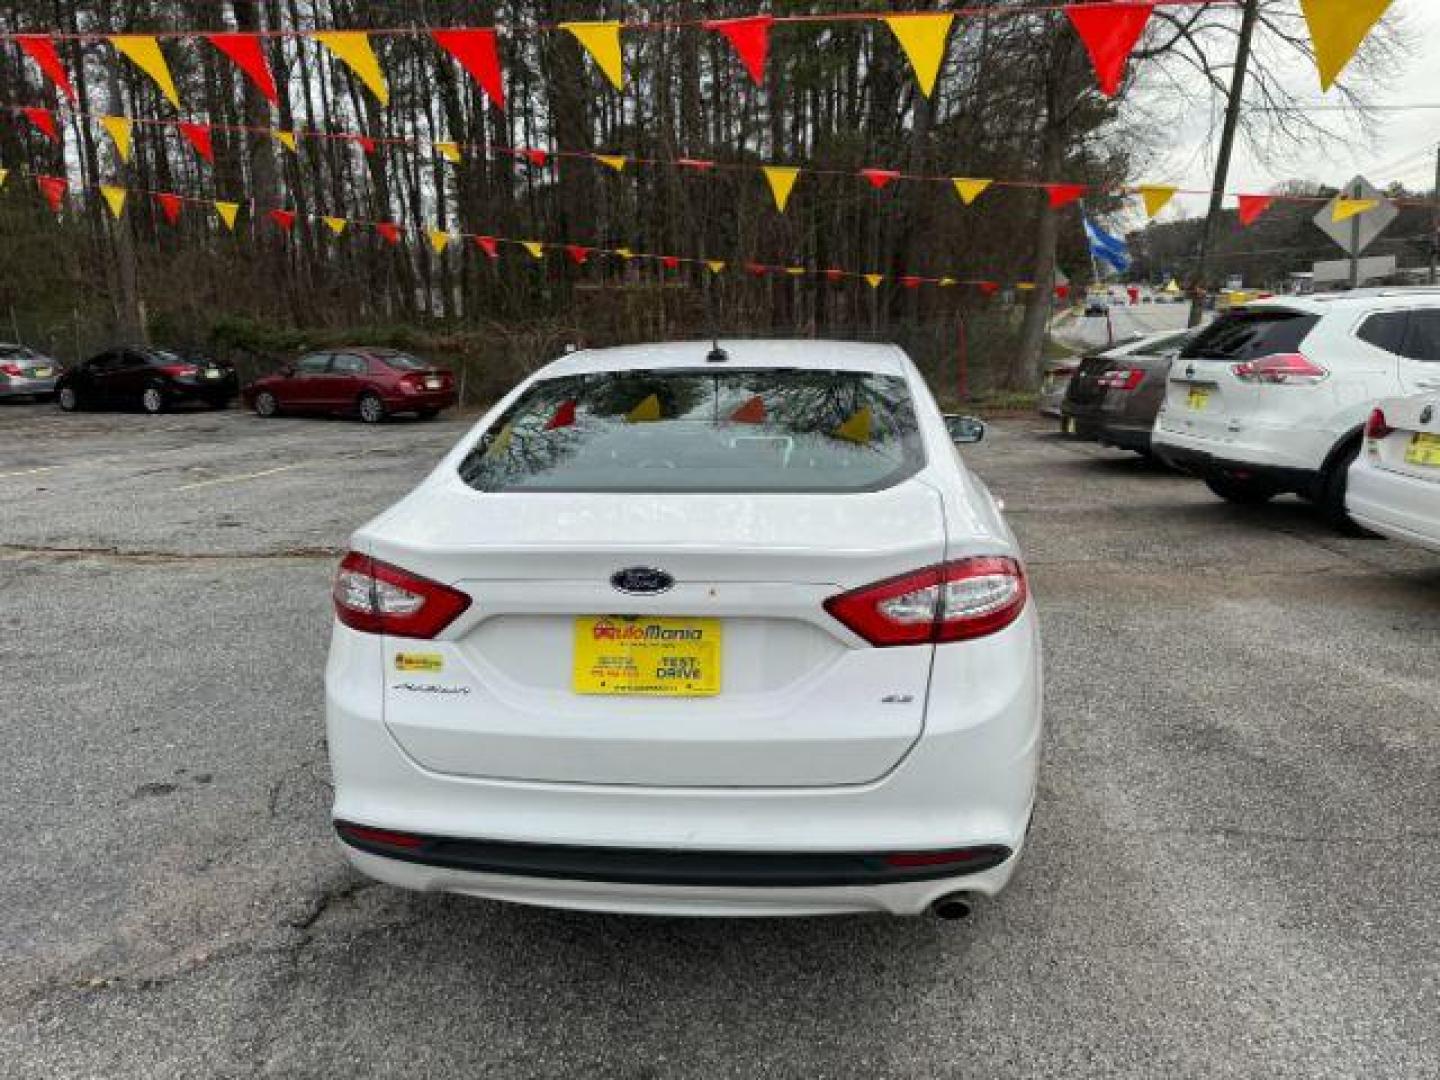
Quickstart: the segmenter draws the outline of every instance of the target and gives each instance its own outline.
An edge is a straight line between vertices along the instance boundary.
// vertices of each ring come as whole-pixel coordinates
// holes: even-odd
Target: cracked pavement
[[[1440,558],[1375,539],[1334,536],[1295,500],[1249,510],[1220,504],[1203,487],[1120,453],[1059,441],[1038,418],[1003,421],[966,457],[1006,503],[1029,560],[1047,647],[1047,755],[1032,842],[1012,889],[962,924],[874,919],[710,922],[554,912],[393,890],[350,874],[330,840],[321,693],[332,567],[349,531],[416,482],[466,426],[454,421],[363,426],[343,421],[260,420],[241,413],[61,416],[45,405],[0,407],[0,702],[6,754],[0,809],[11,846],[0,892],[0,1072],[6,1077],[702,1076],[1405,1077],[1440,1073],[1440,677]]]

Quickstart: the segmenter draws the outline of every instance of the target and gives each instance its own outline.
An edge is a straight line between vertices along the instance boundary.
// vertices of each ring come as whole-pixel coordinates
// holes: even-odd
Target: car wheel
[[[385,417],[385,406],[381,399],[373,393],[367,392],[360,396],[358,403],[358,413],[361,420],[368,424],[380,423]]]
[[[1279,492],[1271,483],[1253,478],[1240,478],[1228,476],[1206,477],[1204,482],[1213,493],[1225,500],[1240,505],[1261,505],[1272,499]]]
[[[419,419],[423,421],[434,420],[439,414],[440,410],[433,408],[419,409],[417,414]]]
[[[278,402],[274,394],[269,391],[261,391],[254,397],[253,408],[256,414],[263,418],[272,418],[279,414]]]
[[[164,412],[167,404],[163,390],[155,385],[144,389],[141,398],[141,406],[146,413],[154,415]]]
[[[78,395],[73,387],[65,386],[59,390],[56,399],[61,410],[69,412],[79,411],[80,403]]]
[[[1327,523],[1341,532],[1351,535],[1358,535],[1362,532],[1346,512],[1346,498],[1349,468],[1358,457],[1362,443],[1357,439],[1342,449],[1323,473],[1319,495],[1316,504]]]

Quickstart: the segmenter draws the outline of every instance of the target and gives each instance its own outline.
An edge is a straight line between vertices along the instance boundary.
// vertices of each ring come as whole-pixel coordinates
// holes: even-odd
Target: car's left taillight
[[[1253,360],[1232,365],[1232,373],[1241,381],[1277,385],[1314,385],[1328,377],[1329,371],[1298,352],[1268,355]]]
[[[1017,620],[1028,597],[1024,571],[1018,561],[1008,557],[985,556],[957,560],[885,580],[828,599],[824,606],[828,612],[870,644],[879,647],[950,642],[974,639],[995,633]]]
[[[1374,408],[1369,416],[1365,429],[1365,437],[1370,440],[1380,440],[1386,438],[1396,430],[1389,425],[1386,415],[1380,408]]]
[[[345,556],[336,575],[333,592],[336,617],[347,627],[364,632],[411,638],[433,639],[470,606],[470,597],[460,591],[352,550]]]

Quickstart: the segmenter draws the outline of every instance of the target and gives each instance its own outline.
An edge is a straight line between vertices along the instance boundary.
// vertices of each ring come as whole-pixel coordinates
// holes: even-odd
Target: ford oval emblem
[[[630,567],[615,572],[609,580],[616,590],[629,594],[647,595],[664,593],[674,586],[674,578],[663,570],[647,567]]]

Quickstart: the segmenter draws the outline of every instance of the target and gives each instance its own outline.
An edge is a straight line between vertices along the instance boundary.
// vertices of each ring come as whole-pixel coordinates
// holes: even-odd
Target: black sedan
[[[139,408],[149,413],[161,413],[181,402],[198,402],[215,409],[226,408],[237,395],[238,381],[233,367],[210,360],[188,359],[159,348],[128,346],[105,351],[69,369],[56,382],[56,393],[59,406],[68,412],[83,408]]]

